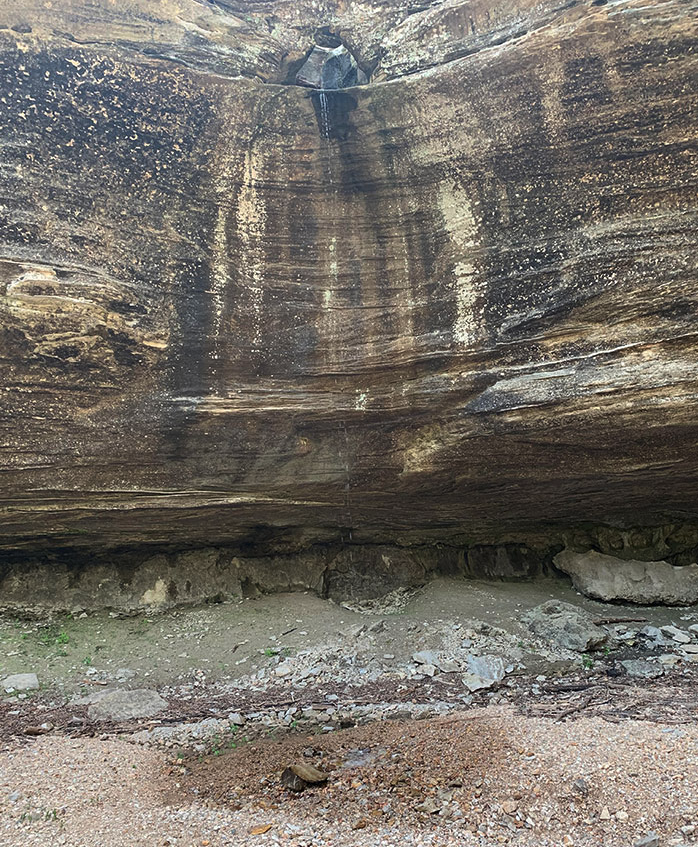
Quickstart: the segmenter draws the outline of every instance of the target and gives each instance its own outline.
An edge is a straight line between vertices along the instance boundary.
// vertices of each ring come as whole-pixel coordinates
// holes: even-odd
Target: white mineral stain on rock
[[[471,258],[478,245],[477,236],[477,226],[467,193],[452,183],[442,183],[439,190],[439,204],[443,217],[445,228],[454,246],[454,254],[462,258],[453,265],[456,302],[456,317],[453,329],[454,341],[468,346],[472,344],[480,337],[483,318],[481,304],[482,292],[475,266]]]
[[[262,309],[265,260],[264,243],[267,215],[263,192],[260,190],[263,170],[259,155],[250,147],[245,152],[243,168],[243,180],[237,203],[237,234],[242,248],[239,260],[243,284],[247,286],[251,294],[252,316],[252,349],[259,350],[262,339]]]
[[[142,596],[140,602],[144,605],[160,605],[166,602],[167,598],[167,585],[163,579],[158,579],[153,588],[145,591]]]

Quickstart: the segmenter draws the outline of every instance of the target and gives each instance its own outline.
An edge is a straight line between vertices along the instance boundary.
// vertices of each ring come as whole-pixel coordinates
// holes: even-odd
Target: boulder
[[[590,597],[605,601],[623,601],[641,604],[690,605],[698,602],[698,564],[676,567],[665,561],[641,561],[620,559],[594,551],[581,553],[570,550],[565,550],[555,556],[553,561],[557,568],[571,576],[575,588]]]
[[[673,641],[681,645],[690,644],[692,639],[689,633],[673,625],[665,625],[660,628],[662,633],[669,637]]]
[[[492,655],[468,656],[467,661],[468,670],[463,676],[464,685],[472,692],[493,687],[496,683],[501,681],[505,675],[505,663],[501,657]]]
[[[628,675],[632,677],[648,679],[656,678],[663,675],[664,671],[662,666],[656,663],[641,659],[624,660],[619,663],[624,669]]]
[[[557,600],[550,600],[524,613],[521,620],[534,635],[553,645],[577,652],[583,652],[599,648],[607,641],[608,635],[603,629],[593,623],[592,617],[584,610],[571,604]]]
[[[324,576],[324,595],[336,601],[354,600],[363,601],[381,597],[396,589],[406,587],[417,587],[423,585],[427,577],[427,569],[420,561],[418,555],[409,550],[381,546],[373,547],[361,547],[347,546],[331,561]]]
[[[491,579],[514,579],[531,578],[541,574],[544,567],[540,553],[524,545],[510,544],[503,545],[474,545],[468,548],[464,564],[462,569],[464,574],[472,578]]]
[[[485,655],[481,656],[468,656],[467,661],[468,671],[485,679],[491,680],[495,682],[501,681],[505,675],[505,662],[500,656],[490,655]]]
[[[412,653],[412,659],[416,664],[421,665],[429,664],[434,665],[438,665],[438,657],[436,652],[431,650],[423,650]]]

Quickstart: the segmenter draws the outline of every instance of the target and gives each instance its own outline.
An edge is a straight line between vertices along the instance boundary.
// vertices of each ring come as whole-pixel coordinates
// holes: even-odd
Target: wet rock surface
[[[367,78],[365,74],[358,66],[356,60],[343,44],[334,48],[327,48],[320,46],[316,46],[296,76],[295,80],[297,84],[319,89],[328,90],[346,88],[367,83]]]

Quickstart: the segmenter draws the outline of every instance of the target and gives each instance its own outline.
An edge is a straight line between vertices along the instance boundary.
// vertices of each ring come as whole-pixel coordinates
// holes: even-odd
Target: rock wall
[[[291,550],[318,544],[489,544],[587,526],[692,525],[696,520],[697,428],[698,66],[696,1],[623,0],[535,4],[526,0],[412,3],[395,0],[337,3],[294,0],[5,1],[0,18],[0,548],[31,553],[54,548],[99,551],[117,548],[241,545],[254,550],[272,536]],[[332,47],[340,39],[371,83],[326,93],[290,84],[315,44]]]

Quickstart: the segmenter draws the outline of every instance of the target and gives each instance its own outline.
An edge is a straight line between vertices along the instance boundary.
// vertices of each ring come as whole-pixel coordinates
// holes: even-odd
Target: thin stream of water
[[[337,193],[333,177],[333,151],[331,141],[331,117],[328,98],[325,90],[319,90],[320,123],[321,133],[326,142],[327,155],[326,159],[327,165],[327,179],[331,189],[332,200],[335,212],[337,201]],[[340,524],[349,527],[348,539],[351,543],[353,539],[352,523],[353,523],[350,505],[350,496],[351,482],[350,478],[349,441],[346,420],[340,420],[339,429],[343,436],[342,453],[341,460],[343,465],[345,478],[344,484],[343,513],[339,520]],[[336,269],[334,273],[334,281],[338,284],[338,275]],[[335,267],[337,258],[336,252],[334,257]],[[333,221],[337,218],[335,214]]]
[[[322,133],[324,138],[328,140],[330,139],[330,120],[329,107],[327,95],[324,90],[320,90],[319,97]]]

